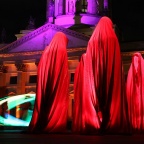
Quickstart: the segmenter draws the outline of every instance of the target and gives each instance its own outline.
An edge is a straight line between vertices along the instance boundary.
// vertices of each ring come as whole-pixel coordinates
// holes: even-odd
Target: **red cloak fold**
[[[57,32],[59,33],[56,33],[49,45],[45,49],[41,57],[40,61],[38,65],[37,80],[37,89],[35,103],[32,117],[31,121],[29,125],[29,131],[56,132],[63,132],[66,130],[67,120],[68,103],[69,99],[69,83],[68,62],[67,53],[66,49],[68,42],[66,35],[61,32]]]

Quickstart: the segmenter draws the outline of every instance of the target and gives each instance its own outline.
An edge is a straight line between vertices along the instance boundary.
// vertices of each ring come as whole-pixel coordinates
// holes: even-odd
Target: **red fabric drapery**
[[[88,43],[87,50],[85,55],[82,59],[76,71],[76,75],[74,85],[77,85],[74,90],[74,96],[75,102],[74,107],[73,132],[80,132],[84,133],[89,132],[95,132],[100,129],[103,132],[116,133],[120,133],[129,132],[129,121],[128,116],[127,101],[125,93],[125,85],[124,76],[119,43],[116,35],[113,29],[112,21],[107,17],[105,16],[100,19]],[[77,123],[77,119],[81,120]]]
[[[67,53],[66,49],[68,42],[66,35],[61,32],[57,32],[50,43],[45,49],[40,59],[40,61],[38,65],[37,78],[37,89],[35,103],[32,118],[28,129],[30,132],[34,132],[38,131],[43,132],[64,132],[66,131],[67,119],[68,103],[69,99],[69,83],[68,62]]]
[[[142,56],[139,52],[135,52],[132,58],[132,62],[129,69],[127,77],[127,83],[126,87],[127,93],[128,104],[129,116],[133,132],[140,132],[144,131],[144,61]]]
[[[87,83],[88,86],[85,85],[84,78],[84,72],[85,62],[86,54],[82,54],[80,62],[75,72],[74,85],[74,108],[72,128],[73,132],[78,133],[95,133],[96,131],[100,126],[99,119],[95,110],[91,95],[93,93],[91,93],[89,85],[91,83]],[[85,88],[86,88],[89,93],[89,95],[85,95],[84,87]],[[94,99],[95,102],[95,97],[93,97]]]

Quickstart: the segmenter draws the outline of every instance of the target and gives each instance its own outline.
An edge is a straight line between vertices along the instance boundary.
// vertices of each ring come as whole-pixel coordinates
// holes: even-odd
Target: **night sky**
[[[133,0],[112,0],[113,4],[112,6],[113,14],[113,21],[118,27],[122,33],[124,41],[139,41],[144,40],[144,19],[143,21],[144,15],[143,17],[144,13],[143,1],[141,0],[131,1]]]
[[[28,24],[28,22],[31,16],[35,21],[35,26],[36,28],[44,24],[46,15],[46,4],[45,6],[46,0],[0,0],[0,32],[4,27],[8,36],[7,37],[7,41],[8,43],[15,40],[17,38],[13,35],[16,33],[19,33],[19,31],[26,28]]]
[[[46,0],[0,0],[0,31],[4,28],[5,28],[7,35],[7,42],[11,42],[15,40],[17,38],[13,35],[16,33],[19,33],[20,30],[25,29],[28,24],[28,21],[31,15],[35,20],[35,24],[36,28],[37,28],[45,23],[46,19]],[[144,1],[140,0],[134,1],[128,0],[111,0],[112,2],[112,20],[114,24],[116,24],[121,32],[124,41],[135,41],[144,40],[144,24],[143,20],[144,10],[142,2]]]

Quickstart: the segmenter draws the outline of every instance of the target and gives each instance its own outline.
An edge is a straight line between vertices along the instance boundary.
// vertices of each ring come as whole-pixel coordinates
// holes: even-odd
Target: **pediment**
[[[43,51],[46,46],[47,45],[49,44],[56,32],[62,32],[66,34],[69,40],[68,47],[69,48],[75,48],[82,47],[86,47],[89,39],[89,36],[84,35],[81,33],[68,29],[64,28],[64,27],[48,23],[44,25],[33,31],[29,33],[17,40],[12,43],[5,46],[0,49],[0,53],[2,54],[7,53],[28,52],[39,51]]]

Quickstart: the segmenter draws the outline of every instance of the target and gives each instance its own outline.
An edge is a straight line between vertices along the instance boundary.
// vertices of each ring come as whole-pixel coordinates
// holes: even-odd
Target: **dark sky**
[[[139,41],[144,40],[144,22],[143,17],[144,19],[144,13],[143,0],[138,0],[134,1],[130,0],[112,0],[113,4],[112,2],[113,18],[113,22],[117,25],[121,32],[125,41]]]
[[[8,37],[8,42],[10,42],[14,40],[15,39],[14,34],[14,33],[18,33],[20,29],[25,29],[28,24],[29,19],[31,15],[35,20],[36,27],[38,27],[44,24],[46,15],[46,0],[0,0],[0,32],[3,26],[4,27],[5,27]],[[117,25],[122,35],[124,41],[129,41],[144,40],[144,25],[143,18],[144,12],[143,3],[142,5],[143,0],[131,1],[133,0],[111,0],[112,4],[112,19],[113,23]]]
[[[34,19],[35,19],[35,23],[36,27],[38,27],[45,23],[45,17],[46,9],[45,11],[46,4],[45,6],[46,0],[0,0],[0,32],[3,27],[4,27],[8,36],[8,42],[12,41],[16,38],[15,37],[11,35],[14,35],[14,33],[18,33],[20,30],[25,29],[28,24],[28,23],[30,16]]]

